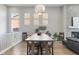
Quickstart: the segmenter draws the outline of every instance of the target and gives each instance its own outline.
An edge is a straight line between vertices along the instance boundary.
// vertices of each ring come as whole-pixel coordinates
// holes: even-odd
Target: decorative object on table
[[[42,36],[40,35],[43,33],[39,32],[37,34],[38,36]]]

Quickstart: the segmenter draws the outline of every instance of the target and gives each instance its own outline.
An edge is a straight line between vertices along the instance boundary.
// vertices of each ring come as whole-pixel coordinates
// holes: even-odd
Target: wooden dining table
[[[30,42],[40,42],[40,49],[41,47],[42,42],[53,42],[53,39],[47,35],[48,34],[43,33],[39,36],[40,35],[36,35],[38,34],[36,33],[32,35],[26,39],[25,39],[27,43]],[[27,51],[28,49],[28,43],[27,45]],[[53,53],[53,48],[52,50],[52,55]],[[28,55],[28,50],[27,53]],[[33,48],[32,46],[31,48]],[[40,54],[41,54],[41,53],[40,52]]]

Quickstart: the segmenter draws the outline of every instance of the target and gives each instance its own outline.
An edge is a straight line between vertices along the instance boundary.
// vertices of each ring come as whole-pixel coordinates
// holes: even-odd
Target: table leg
[[[28,41],[27,43],[27,56],[28,54]]]
[[[31,43],[33,43],[32,46],[32,55],[34,55],[34,42]]]
[[[48,42],[46,42],[46,55],[48,55]]]
[[[53,54],[53,41],[52,43],[52,56]]]
[[[42,51],[41,45],[41,41],[39,41],[39,52],[38,52],[40,56],[42,54],[41,50]]]
[[[53,46],[52,48],[52,56],[53,54]]]

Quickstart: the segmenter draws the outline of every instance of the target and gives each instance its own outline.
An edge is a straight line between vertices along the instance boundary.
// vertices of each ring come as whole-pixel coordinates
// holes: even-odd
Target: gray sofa
[[[74,52],[78,54],[79,54],[79,39],[75,38],[67,37],[66,39],[68,40],[64,41],[63,42],[63,43],[66,47],[70,49]]]

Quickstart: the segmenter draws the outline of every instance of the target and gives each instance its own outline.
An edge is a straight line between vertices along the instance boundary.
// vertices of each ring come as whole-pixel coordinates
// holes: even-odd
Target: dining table
[[[42,42],[49,42],[49,45],[51,41],[53,44],[53,39],[49,36],[47,34],[43,33],[40,35],[39,35],[36,33],[32,35],[26,39],[25,40],[27,43],[30,42],[40,42],[40,49],[41,47]],[[27,45],[27,56],[28,54],[28,44]],[[52,55],[53,53],[53,46],[52,48]],[[43,54],[41,52],[41,49],[39,54]],[[33,48],[32,46],[31,48]],[[33,52],[32,51],[32,53],[33,53]]]

